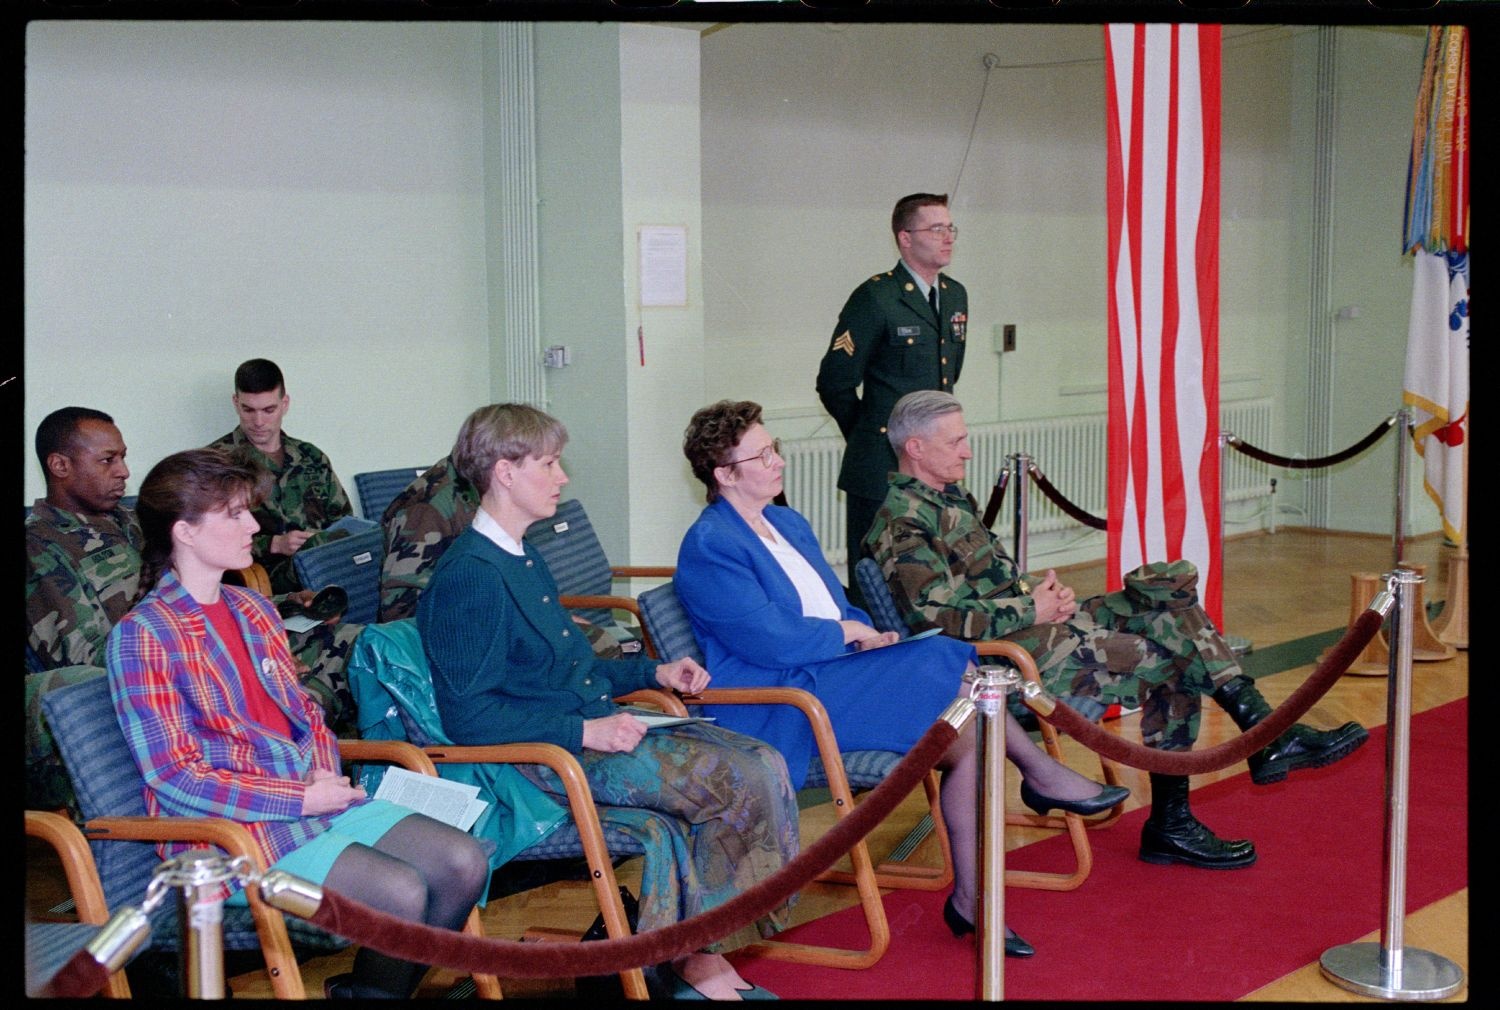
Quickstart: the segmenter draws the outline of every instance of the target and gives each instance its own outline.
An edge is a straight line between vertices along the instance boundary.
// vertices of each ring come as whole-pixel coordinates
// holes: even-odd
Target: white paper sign
[[[640,305],[645,306],[687,306],[687,230],[685,226],[642,226],[638,232]]]

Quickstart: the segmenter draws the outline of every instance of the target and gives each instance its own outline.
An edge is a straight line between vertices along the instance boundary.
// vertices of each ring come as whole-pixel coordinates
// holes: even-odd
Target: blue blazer
[[[822,665],[855,650],[843,642],[843,631],[836,620],[805,617],[796,589],[759,537],[727,502],[722,499],[705,507],[681,543],[674,583],[703,651],[715,687],[782,686],[802,688],[816,694]],[[802,785],[813,749],[812,735],[802,715],[787,706],[712,706],[712,713],[722,726],[766,740],[784,753],[794,788]],[[841,608],[841,619],[873,624],[867,613],[853,606],[822,552],[807,520],[790,507],[768,506],[763,516],[809,561]],[[886,649],[862,655],[859,661],[876,661]]]

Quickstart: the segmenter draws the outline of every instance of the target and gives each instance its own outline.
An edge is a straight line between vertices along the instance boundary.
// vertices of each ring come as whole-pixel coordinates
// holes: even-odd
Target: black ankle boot
[[[1250,866],[1257,860],[1253,842],[1246,840],[1222,840],[1195,818],[1189,807],[1189,781],[1187,777],[1151,773],[1152,811],[1142,829],[1139,858],[1150,863],[1165,864],[1176,862],[1207,869],[1230,869]]]
[[[1368,738],[1368,732],[1356,722],[1348,722],[1333,730],[1321,731],[1297,723],[1266,747],[1248,758],[1252,781],[1259,786],[1283,781],[1291,771],[1321,767],[1334,763],[1358,749]],[[1211,695],[1242,731],[1250,729],[1271,714],[1271,709],[1250,678],[1238,675]]]

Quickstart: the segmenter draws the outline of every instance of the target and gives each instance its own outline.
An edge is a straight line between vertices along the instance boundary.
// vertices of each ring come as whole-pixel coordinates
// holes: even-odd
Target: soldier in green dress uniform
[[[862,283],[846,301],[817,375],[816,389],[820,399],[847,441],[837,485],[846,493],[846,561],[851,568],[860,555],[860,544],[886,494],[886,475],[898,465],[885,433],[889,412],[899,397],[922,388],[952,392],[962,368],[967,337],[967,296],[963,285],[940,271],[950,263],[957,232],[949,213],[946,195],[919,193],[903,197],[893,209],[891,227],[901,258],[895,267]],[[851,598],[858,592],[850,578]]]

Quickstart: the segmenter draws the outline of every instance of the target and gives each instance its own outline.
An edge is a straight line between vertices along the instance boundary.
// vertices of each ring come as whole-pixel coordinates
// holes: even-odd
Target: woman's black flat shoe
[[[1129,790],[1120,786],[1102,786],[1100,792],[1092,797],[1079,800],[1064,800],[1044,796],[1033,789],[1027,781],[1023,779],[1020,788],[1021,801],[1038,814],[1044,816],[1052,809],[1083,815],[1096,814],[1111,808],[1130,796]]]
[[[956,938],[975,932],[975,926],[956,911],[951,893],[943,908],[943,919]],[[1004,951],[1006,957],[1025,958],[1035,954],[1035,948],[1018,935],[1013,934],[1005,938]]]

